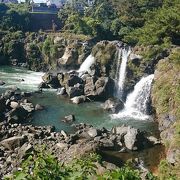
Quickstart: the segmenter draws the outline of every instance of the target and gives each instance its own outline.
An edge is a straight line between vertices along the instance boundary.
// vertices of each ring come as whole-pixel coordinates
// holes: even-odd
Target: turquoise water
[[[103,110],[103,104],[100,102],[94,102],[86,103],[78,105],[72,104],[68,98],[57,96],[55,90],[47,90],[41,94],[37,94],[33,96],[30,100],[35,104],[40,104],[45,106],[45,110],[33,113],[31,124],[36,125],[54,125],[57,131],[62,130],[69,132],[73,132],[73,127],[69,124],[65,123],[61,121],[63,117],[70,114],[74,114],[77,120],[73,123],[86,123],[91,124],[96,127],[100,128],[104,127],[110,129],[114,126],[118,126],[123,124],[132,126],[141,130],[145,130],[154,134],[157,132],[157,124],[152,121],[148,120],[145,121],[132,119],[123,118],[119,119],[112,119],[108,113]],[[42,81],[41,77],[44,73],[39,73],[26,70],[27,69],[8,67],[0,67],[0,79],[6,82],[5,86],[0,86],[0,92],[2,92],[9,88],[10,86],[15,85],[21,89],[27,91],[33,91],[38,89],[37,86]],[[20,79],[25,79],[21,83]]]

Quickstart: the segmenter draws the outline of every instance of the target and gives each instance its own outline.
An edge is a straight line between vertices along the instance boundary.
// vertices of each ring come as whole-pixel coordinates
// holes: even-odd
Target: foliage
[[[58,161],[54,156],[50,154],[46,151],[42,150],[43,151],[38,151],[37,150],[35,154],[30,154],[28,158],[24,161],[21,167],[23,171],[18,171],[14,173],[12,177],[6,177],[6,179],[11,179],[18,180],[25,179],[38,180],[42,179],[46,180],[65,179],[80,179],[78,180],[95,179],[101,180],[110,179],[117,179],[122,180],[126,179],[131,180],[138,180],[140,179],[140,175],[138,171],[125,166],[126,167],[119,168],[115,170],[110,171],[110,170],[106,171],[105,174],[101,175],[101,176],[97,174],[97,165],[98,163],[102,165],[101,157],[99,155],[95,154],[91,154],[87,156],[85,156],[80,159],[75,159],[70,163],[65,165],[58,162]]]
[[[30,18],[29,20],[28,6],[27,8],[26,4],[22,5],[16,4],[12,4],[8,5],[2,4],[0,2],[0,19],[1,23],[0,24],[0,28],[1,30],[16,31],[18,30],[25,31],[29,30]]]
[[[178,44],[180,32],[179,33],[180,23],[180,18],[179,5],[175,3],[173,5],[167,8],[165,5],[161,8],[159,8],[153,11],[147,11],[145,15],[145,22],[143,27],[135,29],[134,31],[125,37],[126,42],[127,41],[133,42],[137,42],[140,44],[149,45],[160,44],[158,45],[165,43],[170,42]]]

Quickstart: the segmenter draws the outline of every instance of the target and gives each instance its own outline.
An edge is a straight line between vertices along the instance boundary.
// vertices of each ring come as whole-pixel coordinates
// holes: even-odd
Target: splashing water
[[[95,63],[95,58],[90,54],[86,59],[81,65],[79,70],[77,71],[80,72],[86,72],[86,71],[90,72],[90,69],[91,65]]]
[[[154,77],[154,74],[144,77],[135,85],[134,90],[133,92],[128,95],[126,100],[125,107],[124,109],[117,114],[112,115],[113,118],[119,118],[128,117],[136,119],[140,119],[145,120],[150,118],[147,114],[147,105],[149,101],[150,93],[151,89],[151,85]]]

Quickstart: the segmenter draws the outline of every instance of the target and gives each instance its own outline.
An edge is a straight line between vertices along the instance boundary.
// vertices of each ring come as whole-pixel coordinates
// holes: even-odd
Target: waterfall
[[[87,71],[90,72],[90,69],[91,65],[95,63],[95,58],[90,54],[81,65],[79,70],[77,71],[79,72],[83,72]]]
[[[122,97],[123,93],[124,83],[126,75],[126,69],[128,58],[131,52],[130,48],[126,49],[127,48],[120,49],[122,48],[119,48],[118,55],[118,61],[117,72],[118,72],[116,76],[118,83],[118,91],[117,93],[120,98]],[[120,59],[122,59],[121,64],[119,63],[120,61]]]
[[[151,85],[154,77],[154,74],[144,77],[135,85],[133,92],[128,95],[126,100],[124,109],[117,114],[114,114],[113,117],[115,118],[119,118],[128,117],[136,119],[140,119],[144,120],[149,118],[149,116],[147,114],[147,105],[149,101],[150,93],[151,89]]]

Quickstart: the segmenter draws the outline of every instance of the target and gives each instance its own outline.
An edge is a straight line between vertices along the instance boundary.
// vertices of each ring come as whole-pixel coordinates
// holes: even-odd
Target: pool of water
[[[158,132],[157,128],[157,124],[150,120],[140,120],[129,118],[111,118],[110,114],[109,114],[103,110],[103,103],[99,102],[90,102],[78,105],[72,104],[69,99],[65,97],[57,96],[55,90],[47,90],[40,94],[36,94],[29,99],[35,104],[40,104],[45,106],[45,110],[33,113],[31,124],[36,125],[51,125],[55,126],[57,131],[62,130],[69,132],[73,131],[73,127],[69,124],[62,122],[63,117],[72,114],[74,114],[77,120],[73,123],[87,123],[99,128],[106,127],[104,128],[110,129],[114,126],[119,126],[123,124],[132,126],[141,130],[145,130],[152,134]],[[13,67],[1,66],[0,69],[0,80],[4,80],[6,84],[0,87],[0,91],[1,93],[13,85],[16,86],[25,91],[33,91],[38,89],[38,85],[42,80],[41,75],[42,77],[43,73],[35,72],[30,71],[25,69]]]

